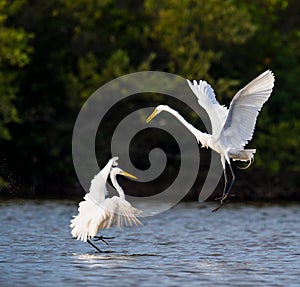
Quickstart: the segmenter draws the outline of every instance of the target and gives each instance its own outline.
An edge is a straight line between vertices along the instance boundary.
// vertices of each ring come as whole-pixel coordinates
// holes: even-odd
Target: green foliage
[[[16,10],[18,8],[16,5],[12,4],[5,0],[1,0],[0,4],[0,79],[0,139],[8,140],[12,138],[7,125],[12,122],[20,122],[17,110],[14,104],[14,101],[18,87],[16,81],[18,74],[23,67],[29,63],[29,55],[32,50],[28,45],[28,42],[31,37],[31,35],[25,32],[24,29],[15,29],[5,25],[8,17],[8,12]]]
[[[0,76],[0,140],[11,140],[11,134],[9,130],[9,123],[20,123],[20,118],[14,102],[18,88],[16,81],[22,68],[29,63],[29,55],[32,51],[32,50],[28,43],[32,35],[25,32],[24,29],[17,29],[7,26],[6,23],[10,13],[17,11],[22,3],[22,1],[19,1],[18,5],[9,2],[5,0],[0,0]],[[0,189],[9,187],[9,183],[0,176]]]
[[[210,69],[212,64],[220,61],[226,49],[232,45],[237,44],[243,44],[255,32],[255,26],[251,22],[250,16],[246,9],[241,9],[234,4],[234,1],[227,0],[207,1],[195,1],[191,0],[177,1],[158,1],[146,0],[145,4],[148,13],[155,19],[152,37],[158,40],[163,49],[167,51],[170,58],[168,60],[168,67],[171,72],[179,72],[184,76],[188,78],[197,78],[210,77]]]
[[[256,166],[260,171],[256,176],[257,182],[263,185],[267,179],[274,181],[282,176],[288,179],[289,188],[296,187],[299,181],[297,175],[300,168],[298,161],[300,98],[300,62],[300,2],[295,0],[173,0],[169,1],[137,0],[122,1],[118,0],[22,0],[16,1],[0,0],[0,151],[9,163],[7,170],[21,180],[21,184],[37,187],[65,185],[76,181],[73,170],[71,152],[72,129],[78,112],[85,100],[99,87],[110,80],[128,73],[145,70],[158,70],[170,72],[192,79],[205,79],[212,84],[221,103],[229,103],[235,92],[261,72],[269,68],[274,71],[276,78],[274,93],[262,111],[258,120],[254,140],[249,146],[257,148]],[[135,97],[135,102],[126,102],[123,106],[130,111],[138,107],[153,105],[164,102],[164,97],[146,94]],[[199,120],[187,108],[179,107],[186,118],[195,124]],[[105,126],[107,137],[116,123],[110,118]],[[4,184],[7,174],[0,173],[0,186]],[[104,152],[107,141],[102,140],[100,145]],[[146,135],[138,141],[149,141]],[[139,152],[136,144],[133,152]],[[288,181],[277,181],[282,185]]]
[[[291,188],[299,185],[300,181],[299,182],[300,163],[298,159],[300,155],[299,145],[300,139],[300,121],[286,122],[281,122],[270,126],[267,133],[259,133],[257,141],[259,148],[258,153],[260,154],[257,158],[256,163],[257,167],[262,170],[264,174],[267,174],[273,183],[278,184],[284,187]]]

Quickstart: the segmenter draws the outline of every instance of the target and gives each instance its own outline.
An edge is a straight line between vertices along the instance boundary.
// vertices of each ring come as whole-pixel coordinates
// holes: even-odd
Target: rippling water
[[[216,213],[210,212],[214,205],[193,203],[182,203],[165,213],[144,219],[144,226],[132,228],[106,230],[103,235],[116,237],[107,246],[97,241],[97,245],[105,252],[98,253],[89,245],[71,238],[69,227],[69,219],[77,212],[77,202],[55,201],[0,201],[0,286],[169,286],[300,286],[300,205],[265,205],[261,206],[230,204]]]

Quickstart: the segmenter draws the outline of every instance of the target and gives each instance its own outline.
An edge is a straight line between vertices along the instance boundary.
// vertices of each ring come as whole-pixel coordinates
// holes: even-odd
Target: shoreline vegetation
[[[80,186],[74,170],[72,158],[72,133],[77,116],[84,103],[96,89],[116,78],[130,73],[142,71],[162,71],[178,75],[187,79],[206,80],[214,89],[219,102],[229,104],[235,93],[262,72],[269,69],[275,74],[275,87],[269,100],[260,113],[253,138],[246,147],[257,149],[254,164],[246,170],[239,171],[235,165],[237,179],[233,191],[239,200],[299,200],[300,196],[300,84],[300,1],[292,0],[211,0],[191,1],[118,0],[98,1],[82,0],[16,1],[0,0],[0,197],[45,198],[81,196],[84,192]],[[168,164],[161,177],[149,184],[123,182],[125,191],[143,195],[161,191],[172,183],[178,172],[180,151],[174,138],[165,132],[148,128],[134,136],[130,148],[130,159],[138,169],[149,169],[149,152],[155,148],[161,148],[168,156]],[[111,157],[111,141],[114,131],[122,119],[138,109],[155,106],[164,103],[179,111],[197,129],[205,131],[204,125],[194,111],[181,102],[161,94],[142,93],[131,96],[114,105],[107,113],[98,128],[101,133],[96,139],[96,156],[100,167]],[[197,180],[187,199],[196,201],[209,167],[202,164],[202,154],[206,152],[199,147],[201,163]],[[217,195],[221,194],[222,180],[218,186]],[[139,121],[145,121],[146,115],[141,115]]]
[[[279,187],[264,187],[250,188],[242,183],[237,183],[236,187],[233,191],[234,196],[228,201],[232,203],[237,202],[300,202],[300,195],[298,190],[285,190]],[[45,188],[35,188],[15,187],[1,190],[0,196],[0,200],[11,199],[81,199],[85,192],[83,188],[78,184],[75,186],[68,186],[60,187],[56,186],[48,187],[45,191]],[[131,191],[129,192],[125,192],[125,196],[128,194],[132,196],[145,197],[159,193],[162,189],[156,189],[149,185],[148,185],[138,189],[132,184],[126,183],[122,185],[125,191]],[[182,201],[197,201],[201,187],[194,187],[183,197]],[[222,194],[222,188],[220,184],[211,196],[207,199],[207,203],[215,200],[214,199]]]

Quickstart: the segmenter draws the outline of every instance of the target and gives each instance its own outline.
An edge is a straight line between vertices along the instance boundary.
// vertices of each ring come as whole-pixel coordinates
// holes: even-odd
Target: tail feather
[[[256,153],[256,149],[244,149],[246,150],[241,150],[235,151],[230,153],[230,158],[234,161],[249,161],[251,162],[254,158],[254,154]]]

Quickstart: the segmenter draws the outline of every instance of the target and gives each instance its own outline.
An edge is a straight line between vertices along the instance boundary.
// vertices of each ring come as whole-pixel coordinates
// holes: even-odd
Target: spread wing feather
[[[121,227],[124,226],[140,225],[142,224],[137,217],[142,216],[142,211],[134,207],[126,200],[116,196],[108,198],[101,203],[97,205],[87,194],[84,198],[84,201],[80,202],[78,210],[79,212],[77,216],[72,219],[70,224],[72,236],[82,241],[87,241],[87,239],[93,238],[97,233],[99,229],[109,228],[113,226]]]
[[[220,105],[216,99],[214,91],[210,85],[206,81],[200,80],[198,84],[194,79],[193,83],[187,79],[189,86],[198,99],[198,103],[205,109],[210,119],[212,127],[212,134],[218,135],[221,130],[223,126],[226,119],[228,113],[228,109],[224,106]]]
[[[223,128],[221,132],[221,136],[226,142],[228,144],[235,148],[240,149],[244,147],[252,138],[258,114],[264,104],[270,96],[274,85],[274,74],[269,70],[267,70],[248,84],[235,95],[230,105],[229,111]]]

